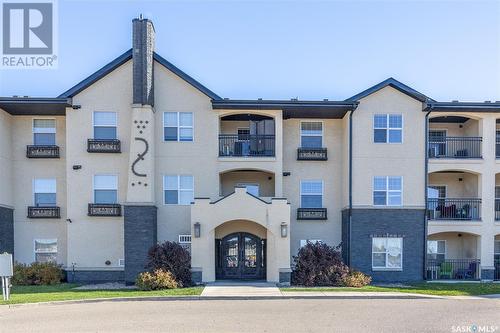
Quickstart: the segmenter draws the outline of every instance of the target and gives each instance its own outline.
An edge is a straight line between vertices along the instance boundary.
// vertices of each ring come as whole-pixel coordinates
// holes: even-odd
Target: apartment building
[[[499,280],[500,238],[500,165],[497,159],[500,103],[438,102],[391,78],[343,101],[261,100],[235,100],[222,98],[154,52],[155,33],[151,20],[133,19],[132,48],[56,98],[0,97],[0,172],[4,176],[0,190],[0,251],[13,252],[16,262],[54,261],[65,267],[69,281],[132,281],[143,268],[149,247],[164,240],[177,241],[191,251],[193,280],[206,283],[218,279],[260,279],[289,284],[292,257],[308,241],[340,245],[346,263],[372,276],[375,281],[407,281],[443,279]]]

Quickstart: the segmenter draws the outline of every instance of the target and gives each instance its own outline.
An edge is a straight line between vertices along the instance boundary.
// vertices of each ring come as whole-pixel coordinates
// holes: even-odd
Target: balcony
[[[88,215],[91,216],[121,216],[121,205],[119,204],[103,204],[89,203],[88,206]]]
[[[327,153],[327,148],[298,148],[297,153],[297,160],[319,161],[324,161],[328,160]]]
[[[297,211],[297,220],[326,220],[327,218],[327,208],[298,208]]]
[[[59,158],[60,154],[59,147],[55,145],[28,145],[26,154],[27,158]]]
[[[92,153],[121,153],[121,144],[120,140],[114,139],[88,139],[87,144],[87,152]]]
[[[219,134],[219,157],[275,157],[275,135],[253,135],[223,134]]]
[[[482,137],[456,137],[445,136],[441,137],[430,137],[428,142],[429,146],[428,153],[429,158],[444,158],[459,159],[478,158],[482,158],[481,145],[482,147]]]
[[[29,206],[28,209],[28,213],[27,217],[30,218],[60,218],[60,207],[55,206],[47,207],[43,207]]]
[[[480,259],[446,259],[442,260],[436,259],[429,259],[427,262],[427,280],[478,280],[480,277]]]
[[[431,220],[450,220],[473,221],[477,221],[481,220],[481,198],[462,198],[458,199],[444,198],[430,198],[427,202],[427,206],[428,218]]]

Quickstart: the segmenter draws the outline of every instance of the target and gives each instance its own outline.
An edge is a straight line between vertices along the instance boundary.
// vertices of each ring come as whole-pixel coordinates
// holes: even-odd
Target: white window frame
[[[181,204],[180,201],[180,192],[183,191],[190,191],[192,190],[193,194],[193,199],[194,201],[194,197],[195,189],[194,191],[195,186],[194,181],[194,176],[190,174],[166,174],[162,176],[163,188],[163,204],[169,206],[190,206],[191,204],[192,203],[186,204]],[[165,177],[168,177],[166,176],[171,177],[177,177],[177,186],[178,198],[178,202],[179,203],[175,204],[166,203],[165,191],[168,190],[175,190],[173,189],[166,189],[165,186]],[[185,189],[180,190],[180,177],[183,176],[189,176],[192,178],[192,182],[193,184],[192,189]]]
[[[44,254],[48,253],[53,254],[55,253],[56,257],[56,263],[57,261],[58,253],[59,249],[58,240],[57,238],[52,239],[48,239],[36,238],[38,239],[33,239],[33,262],[37,262],[36,259],[36,255],[40,253]],[[37,242],[42,243],[56,243],[56,251],[54,252],[37,251],[36,244]]]
[[[192,239],[192,235],[190,234],[179,234],[178,237],[178,243],[181,244],[191,244]]]
[[[249,141],[245,139],[240,139],[240,135],[239,131],[241,130],[245,130],[248,131],[248,136],[250,136],[250,128],[248,127],[237,127],[236,133],[237,135],[237,141]]]
[[[447,259],[447,244],[446,240],[442,239],[435,239],[437,240],[431,239],[433,240],[427,240],[428,244],[430,242],[444,242],[444,253],[440,253],[438,252],[435,254],[439,255],[443,254],[445,259]],[[429,247],[427,243],[427,255],[429,255],[430,254],[428,249]],[[439,246],[435,247],[438,249],[439,249]]]
[[[307,244],[307,242],[309,242],[314,244],[318,243],[322,243],[322,240],[320,239],[301,239],[300,242],[300,248],[301,248]]]
[[[50,117],[35,117],[37,118],[32,118],[32,144],[35,145],[35,133],[39,133],[54,134],[54,145],[57,145],[57,122],[56,118]],[[54,125],[53,132],[51,131],[47,131],[35,132],[35,120],[52,120],[54,121]]]
[[[404,185],[403,180],[404,182],[403,176],[373,176],[372,181],[372,202],[373,206],[382,207],[399,207],[403,206],[403,191]],[[384,205],[375,204],[374,195],[374,191],[381,192],[384,190],[375,190],[375,178],[385,178],[385,183],[386,201]],[[401,180],[401,188],[399,191],[395,190],[389,190],[389,178],[400,178]],[[401,203],[398,205],[389,205],[389,194],[390,192],[394,193],[396,192],[400,192]]]
[[[195,127],[194,112],[190,111],[164,111],[163,114],[163,120],[162,118],[163,128],[162,130],[163,134],[163,142],[180,142],[184,143],[193,142],[195,141]],[[165,114],[168,113],[176,113],[177,119],[176,127],[177,129],[177,140],[173,141],[168,140],[170,141],[165,140],[165,130],[166,126],[165,121]],[[182,128],[190,128],[192,131],[192,140],[190,141],[181,141],[180,138],[180,129]],[[192,117],[192,125],[190,126],[181,126],[180,123],[180,114],[182,113],[190,113]],[[175,127],[173,126],[168,126],[171,127]]]
[[[321,123],[321,147],[317,147],[319,148],[323,148],[325,147],[324,136],[325,138],[324,121],[322,120],[318,120],[314,121],[310,120],[311,121],[305,120],[301,120],[299,123],[299,146],[302,147],[302,136],[320,136],[318,135],[302,134],[302,123]]]
[[[33,178],[32,181],[32,198],[33,206],[36,206],[36,193],[39,193],[35,191],[35,184],[37,180],[53,180],[55,184],[55,192],[54,192],[56,199],[56,201],[54,205],[57,206],[57,179],[55,178]],[[53,193],[51,192],[39,192],[42,193]]]
[[[302,183],[305,182],[311,182],[309,183],[316,182],[320,182],[321,184],[321,208],[324,208],[324,181],[322,180],[301,180],[299,186],[300,191],[299,200],[299,207],[302,208],[308,208],[306,207],[302,207],[302,194],[303,196],[302,189]],[[310,194],[309,192],[309,195],[319,195],[317,194]]]
[[[403,271],[404,253],[404,238],[402,237],[372,237],[372,243],[371,256],[372,262],[371,267],[372,265],[372,271]],[[388,261],[387,240],[389,239],[398,239],[400,240],[401,248],[401,267],[388,267]],[[385,239],[386,243],[385,247],[387,251],[383,252],[374,252],[373,249],[373,240],[376,239]],[[374,266],[373,258],[373,254],[376,254],[374,253],[378,254],[385,253],[385,263],[386,263],[385,267],[378,266]]]
[[[95,176],[112,176],[116,177],[116,189],[110,189],[112,188],[106,189],[104,189],[102,188],[98,190],[116,190],[117,195],[116,198],[117,198],[116,201],[117,205],[120,201],[119,200],[119,175],[117,174],[99,173],[92,175],[92,203],[95,203],[95,189],[96,191],[95,184]]]
[[[118,139],[118,112],[114,111],[93,111],[92,114],[92,138],[95,139],[95,127],[111,127],[113,126],[96,125],[95,120],[95,113],[113,113],[116,115],[114,128],[115,126],[116,130],[116,138],[114,139]]]
[[[447,198],[448,194],[448,185],[444,184],[430,184],[429,183],[428,188],[435,187],[444,187],[445,189],[445,197],[439,197],[436,199],[443,199]]]
[[[399,113],[386,113],[388,114],[380,113],[376,113],[378,114],[373,114],[372,121],[372,139],[373,143],[378,144],[403,144],[404,142],[404,118],[403,114]],[[389,131],[391,130],[401,130],[401,142],[390,142],[389,139]],[[384,142],[376,142],[375,139],[375,134],[374,134],[376,129],[380,129],[378,130],[385,129],[386,131],[386,141]],[[391,115],[394,116],[401,116],[401,127],[390,127],[389,118]],[[388,127],[375,127],[375,117],[377,116],[386,116],[387,126]]]

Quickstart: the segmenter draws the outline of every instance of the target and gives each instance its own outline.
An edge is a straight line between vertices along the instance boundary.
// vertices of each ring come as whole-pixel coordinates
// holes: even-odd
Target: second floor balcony
[[[121,151],[121,144],[120,140],[114,139],[88,139],[87,144],[87,152],[92,153],[120,153]]]
[[[428,218],[431,220],[454,220],[477,221],[481,220],[481,198],[430,198],[427,202]]]
[[[60,150],[58,146],[56,145],[27,145],[26,157],[31,158],[59,158],[60,156]]]
[[[29,206],[28,208],[28,212],[27,217],[30,218],[60,218],[60,207],[56,206]]]

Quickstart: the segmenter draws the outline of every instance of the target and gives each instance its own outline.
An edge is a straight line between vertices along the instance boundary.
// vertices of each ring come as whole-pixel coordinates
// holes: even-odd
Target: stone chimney
[[[136,104],[154,106],[154,91],[153,58],[155,34],[153,24],[151,20],[145,19],[140,14],[140,18],[133,19],[133,103]]]

